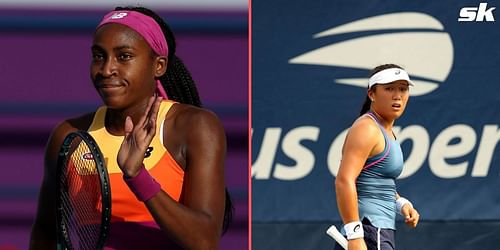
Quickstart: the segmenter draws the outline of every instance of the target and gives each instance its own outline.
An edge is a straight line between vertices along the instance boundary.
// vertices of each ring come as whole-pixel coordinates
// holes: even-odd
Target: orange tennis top
[[[112,204],[112,215],[111,222],[152,222],[154,220],[143,202],[139,201],[127,186],[123,179],[123,175],[117,164],[117,153],[125,136],[116,136],[109,133],[104,126],[105,117],[107,108],[102,105],[96,112],[92,123],[88,131],[96,141],[99,146],[104,158],[110,180]],[[157,120],[156,133],[145,155],[144,163],[145,167],[161,186],[163,191],[175,200],[179,201],[181,197],[184,175],[184,171],[173,158],[164,146],[163,142],[163,123],[167,113],[175,102],[164,100],[161,104],[158,114]]]

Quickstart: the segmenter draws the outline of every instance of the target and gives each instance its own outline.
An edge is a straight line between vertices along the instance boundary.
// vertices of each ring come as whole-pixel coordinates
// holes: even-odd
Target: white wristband
[[[399,197],[396,201],[396,205],[398,213],[401,214],[402,214],[402,208],[405,204],[409,204],[411,208],[412,207],[413,209],[413,206],[411,202],[403,197]]]
[[[364,232],[362,223],[359,221],[353,221],[355,222],[351,222],[344,225],[344,229],[348,240],[359,238],[363,238],[364,236]]]

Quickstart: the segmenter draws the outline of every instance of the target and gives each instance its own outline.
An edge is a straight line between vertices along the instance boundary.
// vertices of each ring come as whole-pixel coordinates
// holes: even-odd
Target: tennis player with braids
[[[394,122],[403,114],[409,98],[409,89],[413,84],[408,75],[400,66],[393,64],[384,64],[373,69],[369,81],[367,96],[359,117],[350,128],[344,143],[340,168],[335,183],[338,208],[344,224],[343,230],[348,237],[348,250],[369,249],[395,249],[395,224],[396,214],[400,213],[405,219],[405,223],[411,227],[416,227],[419,220],[419,213],[407,199],[400,197],[396,190],[395,180],[403,170],[403,157],[401,149],[392,130]],[[342,249],[337,243],[336,249]]]
[[[105,16],[95,31],[92,47],[91,79],[104,104],[93,113],[64,121],[53,132],[48,142],[45,159],[45,173],[40,193],[37,216],[33,227],[30,245],[31,249],[55,249],[56,242],[55,199],[55,170],[57,153],[65,136],[74,130],[86,130],[94,137],[103,153],[110,178],[112,195],[112,225],[105,249],[217,249],[221,235],[226,229],[232,213],[232,205],[225,187],[224,168],[226,149],[225,134],[220,121],[212,112],[202,108],[194,82],[182,62],[176,55],[176,46],[173,33],[167,25],[157,14],[146,8],[117,8]]]

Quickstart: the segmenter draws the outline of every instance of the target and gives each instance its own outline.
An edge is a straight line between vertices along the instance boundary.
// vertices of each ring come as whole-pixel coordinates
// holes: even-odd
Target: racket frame
[[[101,249],[103,248],[110,230],[111,210],[111,190],[109,177],[103,156],[96,142],[88,132],[80,130],[68,134],[65,138],[62,144],[58,154],[56,173],[56,190],[57,194],[56,199],[56,220],[58,249],[74,249],[69,238],[67,226],[62,219],[62,206],[60,190],[60,179],[62,174],[62,164],[67,164],[67,157],[73,140],[77,137],[81,138],[82,142],[86,143],[93,157],[99,177],[101,189],[102,203],[102,211],[101,218],[100,233],[96,248],[97,249]]]

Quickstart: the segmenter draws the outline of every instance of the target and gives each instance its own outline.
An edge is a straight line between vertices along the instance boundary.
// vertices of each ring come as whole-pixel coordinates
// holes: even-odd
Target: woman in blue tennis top
[[[410,86],[414,85],[407,74],[400,66],[393,64],[384,64],[373,69],[369,80],[367,96],[359,117],[350,128],[344,143],[342,154],[342,159],[335,184],[338,208],[344,224],[343,230],[347,237],[349,250],[366,249],[395,249],[395,221],[397,212],[404,216],[406,225],[415,228],[419,220],[419,213],[407,199],[400,197],[396,190],[395,180],[403,170],[403,157],[401,149],[392,130],[394,122],[402,115],[408,102]]]

